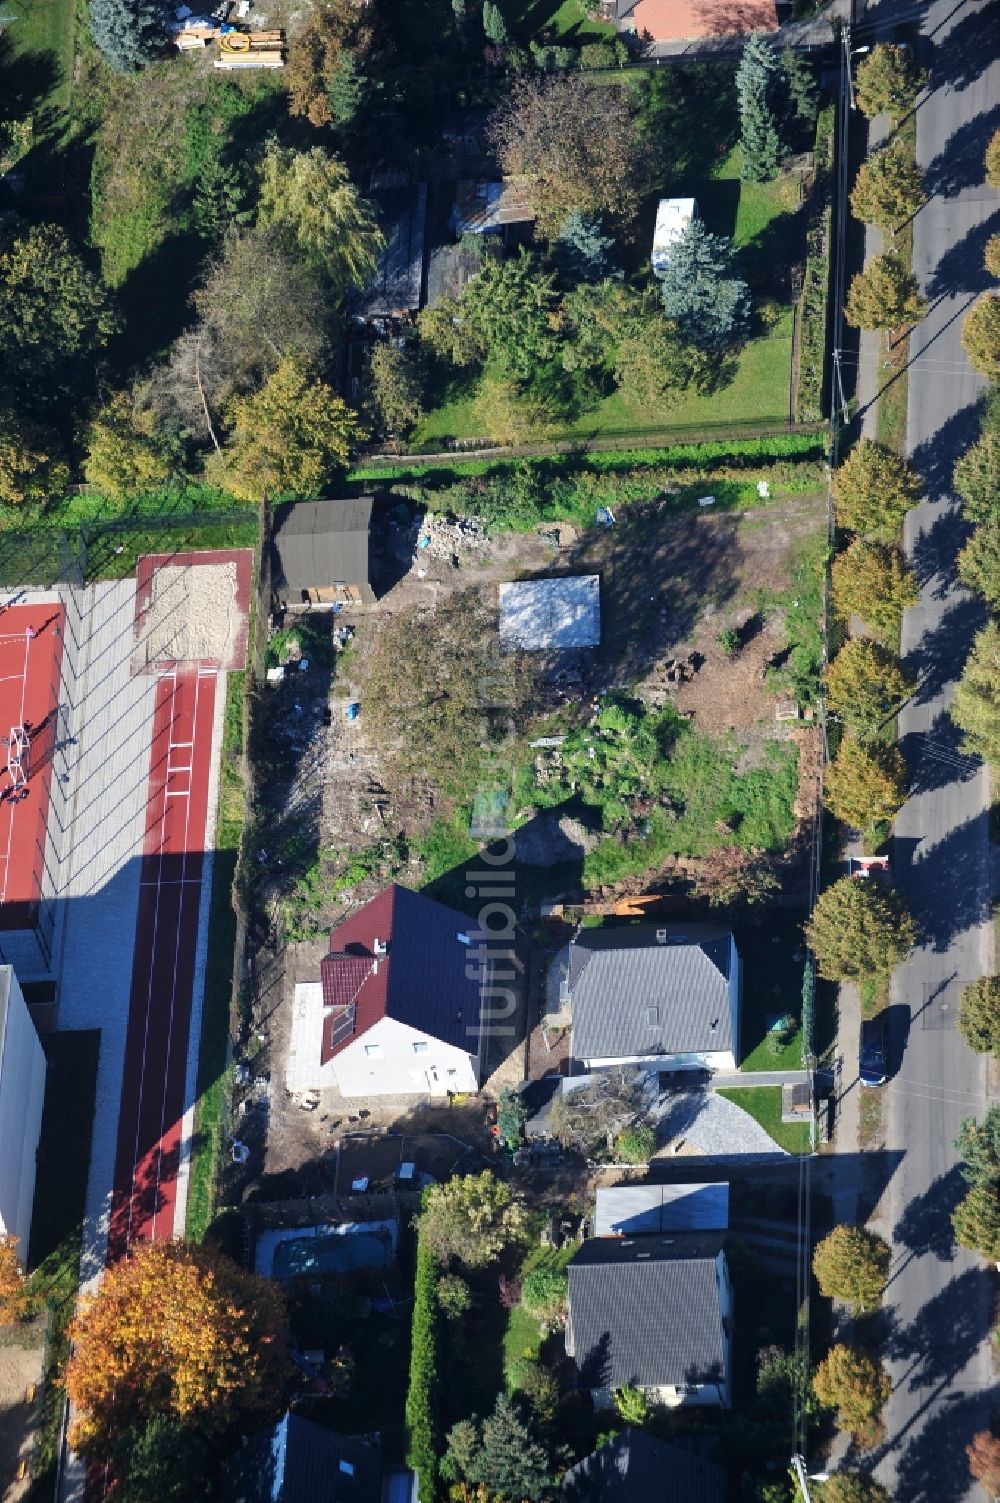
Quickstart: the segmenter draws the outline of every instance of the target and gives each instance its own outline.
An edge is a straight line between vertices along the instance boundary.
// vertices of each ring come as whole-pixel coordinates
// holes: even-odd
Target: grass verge
[[[224,718],[219,799],[211,882],[205,982],[199,1046],[196,1121],[186,1217],[187,1237],[202,1240],[212,1219],[226,1100],[226,1072],[230,1031],[230,1010],[237,929],[233,890],[245,816],[246,790],[243,771],[247,678],[247,670],[228,674]]]
[[[752,1116],[777,1144],[792,1155],[808,1154],[810,1146],[810,1134],[808,1125],[804,1123],[783,1123],[781,1119],[781,1086],[734,1088],[719,1089],[718,1094],[731,1101]]]
[[[803,915],[782,910],[768,911],[758,923],[746,922],[736,927],[736,944],[743,963],[743,994],[741,1014],[741,1050],[745,1052],[740,1068],[745,1071],[800,1069],[802,1064],[801,1014],[804,953],[802,930]],[[795,1025],[778,1049],[769,1040],[769,1025],[782,1015],[794,1018]]]
[[[40,1426],[32,1459],[30,1501],[36,1503],[53,1498],[64,1398],[61,1375],[69,1350],[67,1329],[75,1307],[79,1281],[84,1217],[100,1044],[99,1030],[50,1034],[45,1043],[48,1067],[29,1250],[32,1286],[45,1302],[49,1317]]]
[[[905,335],[893,342],[891,332],[882,332],[879,343],[879,368],[882,386],[878,399],[876,422],[876,439],[901,455],[905,455],[908,387],[909,336]],[[916,113],[912,110],[894,134],[893,140],[902,146],[908,159],[916,163]],[[891,242],[891,247],[900,257],[907,271],[912,270],[913,238],[912,221],[897,231]]]

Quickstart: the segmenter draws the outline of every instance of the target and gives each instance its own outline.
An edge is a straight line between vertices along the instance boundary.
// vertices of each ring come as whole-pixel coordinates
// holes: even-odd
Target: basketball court
[[[57,742],[64,613],[60,604],[10,606],[0,609],[0,944],[11,931],[30,931],[37,923],[43,896],[46,843],[54,749]]]

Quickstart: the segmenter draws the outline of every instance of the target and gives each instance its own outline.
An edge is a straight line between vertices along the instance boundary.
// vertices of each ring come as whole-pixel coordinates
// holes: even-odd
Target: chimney
[[[668,932],[666,928],[658,928],[656,931],[656,940],[657,944],[664,945],[668,943]]]
[[[388,954],[388,946],[387,942],[379,937],[375,937],[373,944],[373,952],[376,957],[382,957]]]

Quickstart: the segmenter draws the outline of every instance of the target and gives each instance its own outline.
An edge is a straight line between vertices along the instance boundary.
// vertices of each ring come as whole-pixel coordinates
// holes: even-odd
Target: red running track
[[[170,1239],[173,1233],[204,859],[213,724],[217,682],[216,671],[189,667],[161,675],[157,683],[147,807],[124,1064],[108,1255],[111,1262],[122,1256],[136,1239]]]

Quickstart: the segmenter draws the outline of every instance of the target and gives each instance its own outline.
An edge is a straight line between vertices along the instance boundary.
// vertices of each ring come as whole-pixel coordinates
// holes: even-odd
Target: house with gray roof
[[[568,1265],[568,1314],[565,1337],[566,1351],[575,1364],[579,1386],[589,1391],[596,1408],[611,1408],[614,1390],[626,1385],[640,1388],[651,1403],[672,1407],[687,1405],[729,1407],[731,1400],[731,1337],[732,1291],[723,1247],[726,1233],[720,1232],[676,1232],[666,1236],[587,1239]]]
[[[582,930],[557,959],[559,1008],[571,1027],[571,1055],[587,1070],[622,1064],[644,1065],[664,1070],[734,1070],[738,1059],[741,986],[741,962],[732,932],[719,924],[675,924]]]
[[[574,1465],[564,1476],[560,1495],[561,1503],[727,1503],[727,1478],[723,1469],[706,1459],[694,1445],[671,1443],[656,1439],[645,1431],[629,1427]]]
[[[290,1411],[273,1429],[246,1442],[226,1469],[222,1490],[223,1503],[381,1503],[383,1488],[381,1444],[378,1435],[358,1437],[341,1435]]]
[[[348,604],[373,603],[376,597],[372,581],[371,545],[373,497],[361,497],[280,504],[273,509],[271,540],[271,585],[275,603],[282,609],[340,603]]]

